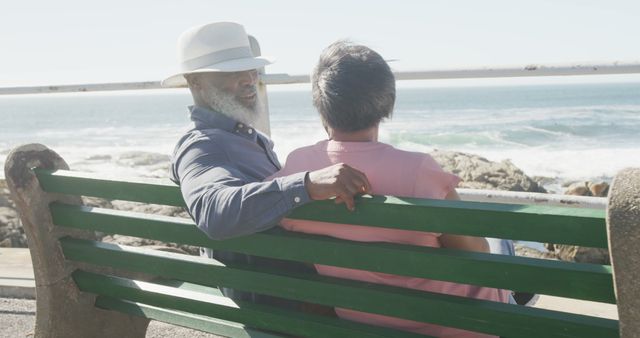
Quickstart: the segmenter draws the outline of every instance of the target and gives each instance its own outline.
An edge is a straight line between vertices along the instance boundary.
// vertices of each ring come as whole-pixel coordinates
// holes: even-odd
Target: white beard
[[[255,105],[254,108],[248,108],[242,104],[232,95],[216,88],[210,88],[204,100],[207,105],[213,110],[223,114],[239,122],[241,122],[247,125],[255,125],[255,123],[259,118],[262,106],[259,96],[256,97]]]

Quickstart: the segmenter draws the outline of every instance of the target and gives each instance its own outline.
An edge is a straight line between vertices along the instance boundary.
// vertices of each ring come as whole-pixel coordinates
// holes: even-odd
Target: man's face
[[[194,97],[194,103],[202,107],[210,109],[226,115],[238,121],[243,122],[248,125],[253,125],[260,115],[262,110],[262,105],[257,94],[257,78],[258,74],[256,70],[237,72],[194,73],[185,75],[189,83],[189,87]]]
[[[230,72],[225,72],[213,73],[215,76],[207,76],[211,80],[210,84],[225,93],[230,95],[236,99],[240,104],[249,109],[254,109],[257,101],[257,83],[258,75],[257,70],[248,70],[250,71]]]

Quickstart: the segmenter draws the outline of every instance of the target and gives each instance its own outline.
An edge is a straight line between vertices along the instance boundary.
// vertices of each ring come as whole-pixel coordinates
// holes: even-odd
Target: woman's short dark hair
[[[312,92],[314,105],[321,115],[324,123],[335,129],[346,132],[357,131],[369,128],[377,124],[383,119],[391,116],[395,101],[395,78],[388,65],[378,53],[365,46],[357,45],[347,41],[337,41],[326,48],[321,55],[312,77]]]

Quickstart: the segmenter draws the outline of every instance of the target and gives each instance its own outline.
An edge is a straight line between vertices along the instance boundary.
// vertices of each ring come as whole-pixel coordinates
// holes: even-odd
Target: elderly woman
[[[274,177],[325,167],[332,164],[345,163],[365,173],[371,182],[373,194],[436,199],[458,199],[455,187],[459,181],[458,177],[444,171],[428,154],[398,150],[390,145],[378,141],[378,128],[381,121],[391,116],[395,100],[395,79],[388,65],[378,53],[364,46],[338,41],[324,50],[314,71],[312,82],[313,102],[321,116],[328,138],[313,145],[296,149],[288,156],[285,166]],[[488,253],[489,247],[485,238],[458,235],[411,231],[285,219],[280,225],[288,230],[314,234],[319,234],[356,241],[401,243],[423,246],[451,248]],[[424,279],[320,265],[316,265],[318,274],[434,292],[506,302],[508,293],[502,290]],[[335,309],[341,318],[441,337],[486,337],[484,335],[462,330],[345,309]]]

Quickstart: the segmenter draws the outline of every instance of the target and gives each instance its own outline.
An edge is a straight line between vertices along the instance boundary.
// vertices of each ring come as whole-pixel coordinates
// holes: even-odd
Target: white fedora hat
[[[261,68],[273,62],[271,58],[254,56],[251,50],[249,38],[242,25],[230,22],[217,22],[191,28],[183,33],[178,40],[178,55],[181,71],[165,79],[160,83],[164,87],[171,87],[187,85],[185,74],[205,72],[230,72],[243,71]]]

